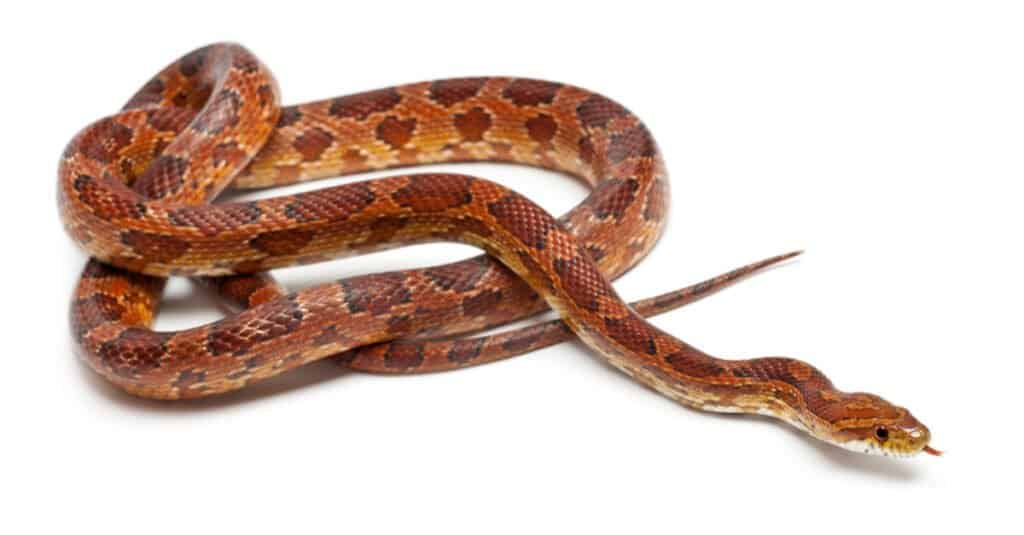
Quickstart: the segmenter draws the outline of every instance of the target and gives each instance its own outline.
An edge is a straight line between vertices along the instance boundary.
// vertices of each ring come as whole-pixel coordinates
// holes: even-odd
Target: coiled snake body
[[[119,387],[140,396],[170,399],[204,396],[229,391],[333,354],[354,369],[402,373],[454,368],[498,359],[566,339],[572,332],[629,376],[686,405],[706,410],[765,414],[778,417],[826,441],[858,451],[899,456],[931,451],[929,431],[906,410],[871,394],[840,392],[818,369],[792,358],[725,360],[713,357],[648,324],[641,316],[673,308],[791,254],[763,261],[689,288],[637,303],[635,310],[621,300],[608,281],[629,269],[650,250],[663,228],[668,191],[660,152],[645,126],[625,108],[598,94],[563,84],[526,79],[472,78],[423,82],[280,109],[273,76],[250,52],[235,44],[217,44],[194,51],[159,72],[116,114],[88,126],[70,142],[60,162],[58,199],[66,230],[92,257],[75,292],[71,315],[76,346],[90,366]],[[595,189],[584,202],[557,220],[531,201],[494,182],[457,174],[413,174],[347,184],[308,193],[243,203],[206,204],[230,184],[242,188],[264,187],[368,170],[451,161],[503,161],[555,169],[581,178]],[[353,278],[287,294],[262,271],[411,243],[440,240],[476,245],[490,255],[442,266]],[[243,310],[223,320],[180,332],[156,332],[149,329],[166,275],[199,276]],[[543,311],[547,304],[564,320],[477,339],[459,336]]]

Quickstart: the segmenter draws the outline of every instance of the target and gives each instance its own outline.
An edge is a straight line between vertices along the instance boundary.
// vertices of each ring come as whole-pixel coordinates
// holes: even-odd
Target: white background
[[[937,527],[1006,531],[1020,499],[1021,254],[1024,99],[1022,16],[1012,2],[880,2],[534,3],[333,2],[313,7],[291,2],[226,6],[220,2],[65,6],[17,3],[4,8],[3,55],[3,314],[1,526],[6,534],[92,528],[125,533],[288,532],[694,532],[934,533]],[[508,74],[559,80],[601,91],[644,117],[667,156],[673,190],[670,228],[651,256],[616,285],[626,298],[646,297],[774,253],[804,247],[806,256],[690,307],[655,319],[656,324],[719,356],[793,355],[816,363],[843,389],[873,391],[913,409],[948,455],[903,461],[862,457],[817,442],[771,420],[698,414],[638,386],[579,344],[567,344],[501,363],[450,373],[403,378],[348,374],[327,362],[233,395],[198,402],[162,403],[135,400],[112,389],[72,357],[66,316],[70,293],[85,258],[62,232],[54,206],[57,155],[79,127],[116,109],[162,65],[197,46],[222,39],[243,42],[274,70],[289,104],[400,83],[465,75]],[[475,253],[467,247],[439,244],[280,272],[293,288],[365,272],[435,264]],[[526,169],[476,164],[456,167],[515,187],[558,214],[581,200],[586,191],[571,179]],[[221,317],[211,298],[185,281],[173,281],[158,328],[192,327]]]

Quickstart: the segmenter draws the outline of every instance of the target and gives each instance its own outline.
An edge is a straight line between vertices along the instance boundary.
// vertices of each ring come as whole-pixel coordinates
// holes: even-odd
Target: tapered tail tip
[[[805,251],[801,249],[802,250],[797,250],[778,256],[779,260],[784,260],[792,258],[803,254]]]

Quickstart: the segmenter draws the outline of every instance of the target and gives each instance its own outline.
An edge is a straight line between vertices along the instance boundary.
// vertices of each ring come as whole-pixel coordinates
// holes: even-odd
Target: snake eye
[[[886,441],[889,437],[889,432],[886,427],[882,426],[876,427],[875,434],[876,438],[882,441]]]

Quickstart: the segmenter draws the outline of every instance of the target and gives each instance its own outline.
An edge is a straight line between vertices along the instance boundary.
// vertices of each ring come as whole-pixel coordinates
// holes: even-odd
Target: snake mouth
[[[927,445],[923,447],[922,451],[931,455],[936,456],[942,456],[943,452],[939,450],[933,448],[929,445]]]

